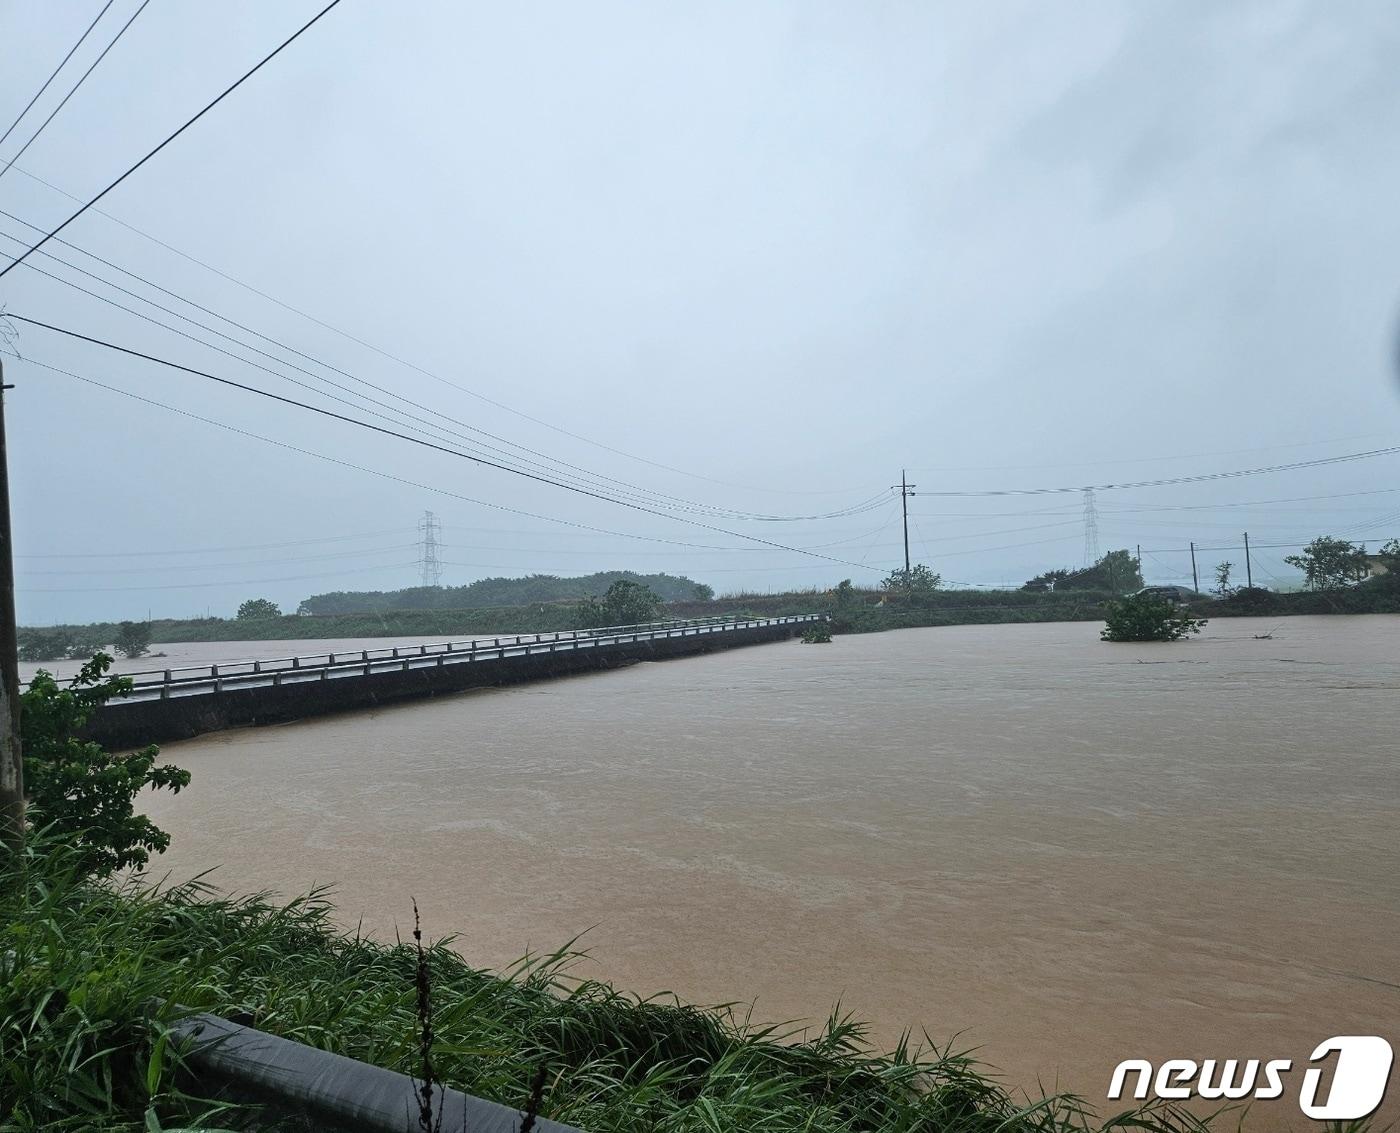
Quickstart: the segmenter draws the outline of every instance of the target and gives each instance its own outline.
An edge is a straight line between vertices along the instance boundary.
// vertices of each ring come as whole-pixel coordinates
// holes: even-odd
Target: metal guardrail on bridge
[[[475,662],[679,637],[718,634],[771,625],[802,624],[824,620],[824,615],[811,614],[766,618],[711,617],[572,631],[470,639],[412,646],[397,646],[119,674],[132,680],[133,688],[127,695],[107,701],[108,706],[244,688],[269,687]]]

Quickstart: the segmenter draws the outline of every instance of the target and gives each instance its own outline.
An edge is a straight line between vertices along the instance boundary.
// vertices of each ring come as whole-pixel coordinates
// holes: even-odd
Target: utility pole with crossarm
[[[907,499],[917,494],[911,490],[917,485],[907,483],[907,470],[901,470],[901,484],[891,486],[891,490],[900,491],[903,517],[904,568],[907,576],[911,568],[909,548]]]

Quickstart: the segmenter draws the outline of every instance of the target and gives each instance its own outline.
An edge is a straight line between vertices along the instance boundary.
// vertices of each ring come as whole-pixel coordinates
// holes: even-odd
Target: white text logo
[[[1150,1094],[1165,1100],[1185,1100],[1195,1096],[1206,1100],[1277,1099],[1285,1094],[1284,1078],[1293,1069],[1291,1059],[1168,1060],[1155,1067],[1145,1059],[1128,1059],[1114,1069],[1107,1098],[1120,1099],[1132,1081],[1131,1097],[1144,1101]],[[1308,1061],[1315,1064],[1304,1072],[1298,1103],[1305,1116],[1320,1120],[1353,1120],[1369,1116],[1382,1102],[1393,1060],[1393,1051],[1388,1041],[1378,1036],[1347,1035],[1329,1038],[1314,1049]],[[1332,1062],[1331,1084],[1321,1102],[1324,1063]]]

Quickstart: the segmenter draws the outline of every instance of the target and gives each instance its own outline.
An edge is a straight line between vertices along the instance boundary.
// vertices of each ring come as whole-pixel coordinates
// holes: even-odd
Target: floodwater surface
[[[1287,1105],[1250,1129],[1292,1124],[1301,1072],[1314,1046],[1332,1035],[1381,1034],[1400,1048],[1400,767],[1395,723],[1400,676],[1400,616],[1215,620],[1199,639],[1172,645],[1105,645],[1095,623],[961,626],[837,638],[831,645],[773,644],[170,744],[165,756],[194,773],[186,793],[149,797],[146,809],[174,840],[158,867],[180,878],[212,866],[226,890],[295,892],[333,882],[341,921],[389,938],[410,923],[412,893],[432,934],[459,933],[458,949],[478,965],[502,968],[528,950],[551,950],[581,933],[592,957],[577,970],[640,993],[668,990],[691,1002],[755,1001],[755,1019],[821,1021],[838,999],[888,1044],[905,1027],[971,1049],[1017,1086],[1072,1089],[1101,1107],[1113,1066],[1125,1058],[1293,1058]]]

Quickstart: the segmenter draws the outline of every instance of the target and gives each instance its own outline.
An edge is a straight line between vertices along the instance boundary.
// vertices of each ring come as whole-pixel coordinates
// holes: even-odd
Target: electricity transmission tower
[[[1087,568],[1093,566],[1099,560],[1098,521],[1094,489],[1086,487],[1083,491],[1084,514],[1083,512],[1084,533],[1083,566]]]
[[[439,544],[437,536],[440,526],[431,510],[425,511],[423,519],[418,523],[418,529],[422,536],[420,556],[421,587],[440,587],[441,565],[438,555]]]

